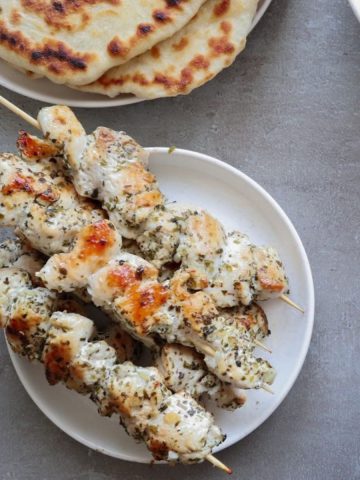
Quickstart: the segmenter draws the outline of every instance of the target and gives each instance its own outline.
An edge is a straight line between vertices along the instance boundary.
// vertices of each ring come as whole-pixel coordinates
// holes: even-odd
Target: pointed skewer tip
[[[253,341],[254,345],[258,346],[257,347],[261,348],[269,353],[272,353],[272,350],[260,341],[258,339],[254,339]]]
[[[194,339],[193,340],[193,344],[196,349],[197,350],[204,355],[215,356],[216,352],[215,351],[210,345],[202,344]]]
[[[261,389],[262,389],[267,392],[273,395],[274,395],[274,392],[271,387],[267,384],[263,384],[261,387]]]
[[[211,454],[210,454],[206,456],[206,459],[216,467],[224,471],[229,474],[233,474],[233,470],[224,464],[214,456]]]
[[[288,297],[286,295],[282,294],[280,297],[280,299],[289,305],[296,309],[302,313],[305,313],[305,310],[294,302]]]

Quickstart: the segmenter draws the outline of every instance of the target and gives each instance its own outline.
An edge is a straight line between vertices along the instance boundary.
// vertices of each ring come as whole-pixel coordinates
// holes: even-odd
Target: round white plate
[[[0,85],[27,97],[52,104],[62,104],[74,107],[95,108],[101,108],[126,105],[139,102],[143,100],[131,95],[121,95],[115,98],[109,98],[105,96],[97,94],[79,92],[62,85],[55,84],[44,78],[35,80],[31,79],[22,73],[16,70],[10,65],[0,59]],[[252,26],[253,29],[269,6],[272,0],[260,0],[259,7]]]
[[[349,2],[356,16],[360,23],[360,0],[349,0]]]
[[[304,361],[311,338],[314,315],[314,291],[310,266],[301,241],[289,219],[279,206],[258,184],[236,169],[220,161],[198,153],[182,150],[169,154],[167,148],[151,148],[150,168],[157,176],[160,184],[168,199],[204,207],[221,220],[227,228],[240,230],[249,234],[253,241],[259,244],[269,244],[277,248],[284,262],[290,279],[291,297],[306,309],[304,315],[278,300],[262,303],[268,316],[272,334],[267,342],[273,351],[273,355],[261,354],[269,359],[278,372],[273,387],[274,395],[261,391],[249,391],[246,406],[234,412],[226,412],[215,408],[211,408],[219,425],[228,438],[217,450],[222,450],[243,438],[265,421],[280,404],[296,380]],[[30,396],[43,412],[60,428],[86,446],[118,458],[139,462],[148,462],[151,458],[145,447],[136,443],[126,435],[116,418],[101,418],[90,400],[61,386],[51,387],[46,383],[42,366],[38,364],[32,364],[10,352],[11,357],[20,379]]]

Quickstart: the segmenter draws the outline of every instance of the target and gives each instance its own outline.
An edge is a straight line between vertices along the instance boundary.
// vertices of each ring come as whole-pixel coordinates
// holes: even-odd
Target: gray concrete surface
[[[360,161],[360,27],[345,0],[274,0],[272,7],[251,36],[247,50],[232,67],[212,82],[186,98],[170,99],[101,111],[81,110],[77,112],[89,131],[100,123],[115,128],[124,127],[145,145],[174,145],[208,153],[219,157],[241,169],[263,185],[280,203],[293,221],[306,247],[313,270],[316,289],[316,323],[309,354],[298,381],[282,405],[263,426],[244,440],[221,454],[221,459],[235,468],[235,479],[326,480],[360,479],[360,401],[359,336]],[[150,478],[178,480],[223,478],[222,474],[207,465],[170,468],[145,466],[118,461],[90,451],[69,438],[48,421],[28,397],[15,375],[1,337],[0,348],[0,480],[78,480],[143,479]],[[24,125],[10,113],[1,110],[0,133],[1,150],[13,150],[17,130]],[[0,89],[1,93],[34,114],[41,104]]]

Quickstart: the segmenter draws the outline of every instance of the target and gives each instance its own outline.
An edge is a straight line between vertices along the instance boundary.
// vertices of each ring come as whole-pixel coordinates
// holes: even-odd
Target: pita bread
[[[155,46],[148,52],[119,67],[112,69],[90,85],[83,86],[81,90],[89,92],[101,93],[113,97],[121,93],[131,93],[142,98],[153,98],[186,94],[210,80],[223,69],[231,64],[239,53],[244,49],[247,35],[250,29],[257,5],[257,0],[208,0],[201,8],[195,17],[180,31],[170,38]]]
[[[205,0],[0,0],[0,57],[16,66],[45,76],[57,83],[65,83],[77,85],[91,83],[111,67],[119,65],[144,52],[160,41],[172,35],[186,24],[193,17]]]

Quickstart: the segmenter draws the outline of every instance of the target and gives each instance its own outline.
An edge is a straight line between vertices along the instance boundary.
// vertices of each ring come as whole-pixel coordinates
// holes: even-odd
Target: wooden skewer
[[[261,389],[262,389],[269,393],[274,394],[274,392],[271,387],[267,384],[263,384],[261,387]]]
[[[210,346],[201,344],[194,339],[192,339],[193,345],[194,343],[195,348],[204,354],[214,357],[216,353],[214,349]]]
[[[206,456],[206,459],[216,467],[224,471],[229,474],[231,474],[233,473],[232,469],[228,467],[215,457],[211,454],[210,454]]]
[[[34,118],[6,99],[4,97],[0,96],[0,104],[1,104],[20,117],[28,123],[34,127],[40,130],[41,130],[41,128],[39,122]]]
[[[260,341],[257,339],[253,339],[252,342],[257,346],[270,353],[272,353],[272,350]]]
[[[283,294],[279,297],[279,298],[286,303],[296,309],[303,313],[305,313],[304,309],[291,300],[290,298]]]

